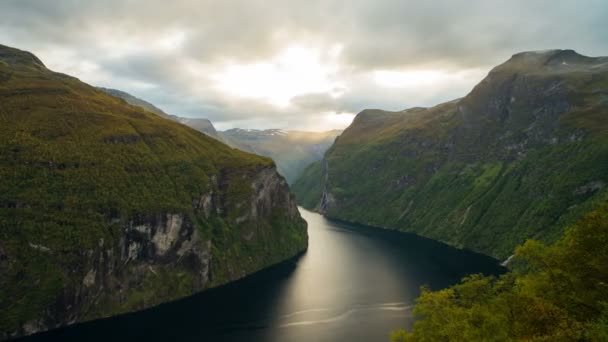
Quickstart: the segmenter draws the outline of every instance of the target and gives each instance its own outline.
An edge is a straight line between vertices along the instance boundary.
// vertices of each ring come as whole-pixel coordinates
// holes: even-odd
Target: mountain
[[[140,107],[146,110],[165,118],[177,121],[178,117],[174,115],[167,114],[162,110],[154,105],[148,102],[123,91],[111,88],[97,87],[100,90],[106,93],[124,100],[129,104]]]
[[[177,121],[196,130],[206,134],[214,138],[224,142],[222,138],[216,130],[210,120],[203,118],[189,118],[177,117]]]
[[[500,258],[509,256],[514,248],[530,238],[550,243],[562,235],[563,228],[608,198],[608,57],[587,58],[570,49],[519,53],[495,68],[466,97],[429,108],[413,108],[398,112],[367,110],[361,112],[326,153],[324,159],[308,167],[292,187],[300,203],[309,208],[316,208],[330,217],[411,232]]]
[[[290,184],[297,178],[304,168],[313,162],[322,159],[324,153],[333,143],[336,136],[340,134],[341,130],[335,130],[324,132],[287,131],[276,129],[260,130],[235,128],[219,133],[208,119],[200,118],[185,118],[168,114],[152,104],[120,90],[99,87],[99,89],[113,96],[123,99],[129,104],[143,108],[162,117],[176,121],[206,134],[231,146],[245,151],[271,158],[275,161],[280,174],[284,176]]]
[[[278,171],[284,176],[290,184],[297,178],[304,168],[313,162],[321,160],[325,152],[333,143],[335,139],[341,132],[340,130],[334,130],[323,132],[287,131],[276,129],[261,130],[245,129],[240,129],[236,128],[221,132],[221,136],[228,144],[240,149],[246,151],[272,158],[276,162]]]
[[[154,105],[146,101],[120,90],[108,88],[98,87],[98,89],[106,93],[124,100],[129,104],[140,107],[148,111],[168,119],[179,122],[201,132],[221,141],[217,131],[210,120],[202,118],[185,118],[174,115],[168,114]]]
[[[0,339],[28,334],[69,324],[141,309],[186,296],[239,278],[297,255],[307,247],[306,223],[300,216],[287,184],[270,159],[239,151],[190,128],[127,103],[69,76],[48,70],[40,60],[30,53],[0,45],[0,309]]]

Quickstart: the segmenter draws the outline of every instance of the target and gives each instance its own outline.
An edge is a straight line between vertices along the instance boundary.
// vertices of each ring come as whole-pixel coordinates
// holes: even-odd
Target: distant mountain
[[[178,116],[168,114],[159,108],[148,102],[123,91],[111,88],[97,87],[98,89],[107,93],[111,95],[125,100],[129,104],[133,105],[138,106],[158,115],[168,119],[177,120]]]
[[[300,216],[287,184],[270,159],[234,149],[195,130],[109,95],[70,76],[51,71],[31,53],[0,45],[0,340],[25,335],[74,323],[142,309],[180,298],[235,280],[292,257],[307,248],[306,223]]]
[[[99,87],[97,88],[113,96],[123,99],[129,104],[143,108],[162,117],[176,121],[186,125],[217,139],[221,140],[213,124],[208,119],[202,118],[185,118],[174,115],[168,114],[154,105],[146,101],[120,90],[108,88]]]
[[[305,167],[312,163],[321,159],[326,151],[333,143],[335,139],[342,131],[336,130],[321,132],[291,131],[276,129],[261,130],[242,129],[235,128],[220,133],[222,139],[231,145],[242,150],[269,157],[273,159],[276,163],[279,171],[287,180],[291,184],[299,175]]]
[[[203,118],[189,118],[177,117],[176,121],[177,121],[196,130],[206,134],[212,137],[224,142],[222,138],[218,133],[210,120]]]
[[[364,109],[338,138],[323,160],[308,167],[292,187],[300,203],[309,208],[315,207],[330,217],[407,231],[502,258],[511,254],[514,248],[529,238],[552,242],[561,235],[565,227],[608,198],[608,57],[590,58],[568,49],[520,53],[494,69],[466,97],[429,108],[414,108],[399,112]]]
[[[158,115],[178,122],[204,133],[233,147],[249,152],[272,158],[276,162],[279,172],[286,178],[289,183],[293,182],[303,169],[311,163],[320,160],[325,152],[333,142],[336,136],[340,134],[341,130],[335,130],[324,132],[287,131],[275,129],[261,130],[233,129],[219,133],[208,119],[200,118],[185,118],[169,114],[150,103],[120,90],[99,87],[99,89],[111,95],[122,99],[132,105],[138,106]]]

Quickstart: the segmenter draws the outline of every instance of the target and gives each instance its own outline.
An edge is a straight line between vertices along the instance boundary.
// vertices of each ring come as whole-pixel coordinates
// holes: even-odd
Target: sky
[[[346,127],[357,113],[366,108],[401,110],[416,106],[430,106],[464,96],[495,66],[521,51],[568,48],[589,56],[608,55],[608,0],[509,0],[414,1],[400,0],[281,0],[216,0],[141,0],[68,1],[4,0],[0,2],[0,43],[35,53],[52,70],[72,75],[92,85],[120,89],[152,103],[168,113],[184,117],[209,118],[219,130],[234,128],[275,128],[319,131]]]

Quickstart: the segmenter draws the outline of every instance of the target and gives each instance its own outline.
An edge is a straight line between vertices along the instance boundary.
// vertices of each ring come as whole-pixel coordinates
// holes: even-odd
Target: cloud
[[[397,110],[419,105],[430,105],[465,95],[492,67],[519,51],[552,48],[572,48],[586,55],[602,55],[608,52],[608,30],[602,30],[608,13],[608,4],[601,0],[556,3],[550,0],[495,2],[480,0],[453,1],[355,0],[311,0],[307,1],[253,0],[92,1],[60,0],[56,1],[7,0],[0,2],[0,43],[35,52],[51,69],[74,75],[89,83],[124,90],[155,104],[172,114],[194,117],[208,117],[220,127],[266,127],[322,129],[349,121],[335,113],[354,113],[369,107]]]

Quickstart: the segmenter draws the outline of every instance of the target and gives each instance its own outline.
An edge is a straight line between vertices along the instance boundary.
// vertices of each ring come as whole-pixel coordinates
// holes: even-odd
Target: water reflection
[[[140,312],[77,325],[36,336],[31,340],[131,340],[164,341],[168,340],[191,341],[385,341],[390,331],[411,325],[410,308],[418,294],[420,285],[426,284],[435,289],[446,287],[456,282],[464,275],[472,273],[496,273],[501,271],[495,260],[415,236],[327,220],[318,214],[301,209],[302,215],[309,223],[309,250],[298,259],[259,273],[244,280],[179,301]]]

